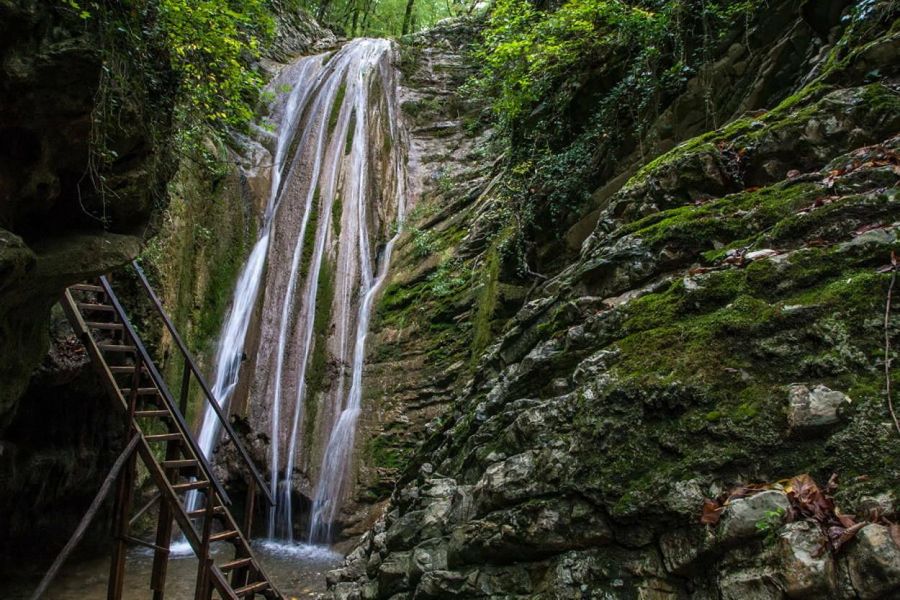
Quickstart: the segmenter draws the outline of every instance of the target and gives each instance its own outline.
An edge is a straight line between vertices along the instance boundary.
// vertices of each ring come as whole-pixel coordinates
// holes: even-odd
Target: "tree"
[[[407,0],[403,23],[402,28],[402,35],[405,35],[409,33],[410,26],[412,18],[413,9],[415,0]]]

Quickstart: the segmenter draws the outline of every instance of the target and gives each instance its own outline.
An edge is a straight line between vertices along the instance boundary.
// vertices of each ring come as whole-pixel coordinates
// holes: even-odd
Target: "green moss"
[[[341,233],[342,211],[342,198],[339,192],[335,197],[332,204],[332,208],[331,223],[335,238],[340,238]]]
[[[354,109],[351,113],[348,126],[347,133],[344,146],[344,154],[348,155],[352,152],[353,141],[355,133],[355,127],[356,113]]]
[[[488,251],[485,261],[485,265],[482,273],[481,288],[478,298],[472,323],[472,360],[476,361],[491,340],[491,323],[497,304],[498,288],[500,269],[500,256],[495,246]]]
[[[342,81],[337,90],[334,103],[330,112],[328,122],[328,126],[327,130],[329,135],[332,134],[337,123],[343,103],[346,92],[346,82]]]
[[[303,241],[299,274],[302,281],[309,272],[310,264],[314,253],[317,233],[319,210],[319,190],[317,187],[310,208],[310,212]]]
[[[370,438],[367,443],[367,453],[373,466],[380,468],[393,469],[399,469],[405,464],[408,452],[394,446],[392,444],[396,436],[382,435]]]
[[[327,340],[332,317],[332,311],[335,289],[334,291],[335,266],[325,257],[319,275],[313,329],[313,349],[306,375],[306,413],[304,417],[304,441],[308,444],[312,443],[318,410],[318,399],[320,392],[324,391],[328,364]]]
[[[831,89],[818,81],[810,84],[775,108],[758,117],[737,119],[720,129],[691,139],[659,157],[640,169],[626,184],[625,189],[631,188],[646,184],[649,179],[664,177],[666,171],[677,171],[683,177],[693,171],[703,171],[698,157],[707,156],[722,158],[721,147],[737,152],[747,152],[751,157],[756,146],[764,140],[795,136],[802,131],[806,123],[816,118],[823,119],[832,116],[837,108],[825,94]],[[842,110],[851,116],[856,125],[876,132],[896,130],[900,108],[900,101],[884,84],[876,83],[861,87],[859,93],[860,102],[853,104]],[[799,155],[803,155],[802,144],[793,150]]]

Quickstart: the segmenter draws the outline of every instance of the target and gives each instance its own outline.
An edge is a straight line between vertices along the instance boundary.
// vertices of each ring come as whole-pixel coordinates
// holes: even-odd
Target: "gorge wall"
[[[110,60],[110,43],[97,28],[85,23],[72,11],[47,3],[0,1],[0,366],[0,512],[0,555],[46,551],[45,540],[67,535],[68,525],[80,516],[118,449],[118,428],[107,413],[108,401],[99,391],[77,341],[71,338],[61,314],[50,313],[63,287],[114,268],[138,254],[153,211],[164,202],[166,183],[174,168],[173,158],[161,141],[168,133],[172,108],[167,65],[150,63],[145,72],[121,71]]]
[[[537,263],[547,278],[523,283],[503,260],[502,233],[490,232],[502,205],[502,158],[465,88],[467,47],[477,36],[477,26],[456,22],[402,41],[404,107],[412,127],[411,174],[418,197],[378,309],[367,377],[365,433],[358,445],[358,504],[347,508],[346,522],[361,530],[383,513],[329,580],[334,598],[889,598],[900,585],[900,551],[880,515],[895,515],[900,454],[885,398],[884,335],[896,336],[900,316],[885,317],[891,255],[898,247],[898,12],[890,2],[778,2],[761,7],[693,81],[655,116],[643,149],[625,143],[602,166],[601,182],[582,218],[574,218],[566,235],[545,241]],[[805,473],[824,485],[836,473],[835,501],[844,514],[872,520],[838,551],[827,550],[829,529],[805,513],[784,524],[798,491],[786,479]],[[729,502],[718,525],[700,525],[704,501],[742,485],[779,482],[766,493]],[[617,67],[613,56],[592,83],[601,90]]]

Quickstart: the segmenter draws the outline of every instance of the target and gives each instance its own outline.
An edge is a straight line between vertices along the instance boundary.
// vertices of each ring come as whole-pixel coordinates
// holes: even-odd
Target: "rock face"
[[[413,219],[405,251],[419,258],[414,268],[399,259],[395,278],[381,300],[368,378],[370,427],[364,437],[359,482],[367,482],[366,466],[388,455],[395,488],[380,518],[329,580],[335,598],[732,598],[891,598],[900,580],[892,569],[896,548],[876,525],[835,555],[818,551],[825,532],[811,522],[781,523],[784,495],[773,491],[735,502],[716,529],[698,524],[702,500],[740,483],[777,480],[807,472],[822,480],[839,473],[838,504],[848,513],[896,486],[900,456],[883,399],[883,316],[889,275],[879,272],[897,246],[899,129],[897,8],[890,3],[827,2],[815,10],[800,2],[770,2],[746,35],[747,48],[724,52],[719,65],[725,83],[715,91],[720,128],[705,132],[700,118],[679,118],[694,104],[701,82],[692,83],[655,124],[661,155],[613,174],[597,193],[587,233],[570,230],[579,253],[545,281],[516,291],[485,225],[502,208],[493,173],[472,190],[462,178],[422,187],[441,199],[434,218]],[[448,97],[420,117],[429,131],[443,131]],[[786,46],[773,43],[771,21],[791,32]],[[428,58],[417,62],[411,45],[412,72],[427,73]],[[748,59],[756,64],[750,77],[736,65]],[[403,364],[388,380],[383,363]],[[899,327],[895,310],[888,332]],[[427,406],[435,419],[423,425]],[[378,501],[385,492],[369,486]]]
[[[64,3],[0,1],[0,474],[0,564],[13,567],[21,563],[3,558],[33,554],[45,557],[59,549],[56,540],[65,540],[95,493],[120,445],[120,422],[88,367],[83,351],[62,316],[50,310],[65,286],[118,267],[139,253],[153,213],[162,203],[173,163],[163,142],[168,134],[171,112],[168,67],[148,62],[143,70],[121,70],[96,23],[83,21]],[[102,526],[91,533],[103,535]]]
[[[476,26],[471,22],[463,20],[445,23],[434,30],[410,36],[400,47],[400,95],[402,116],[409,130],[409,166],[410,210],[403,233],[395,247],[389,277],[373,317],[368,344],[364,405],[356,451],[356,494],[344,509],[344,536],[358,535],[370,525],[398,479],[400,468],[429,433],[428,422],[444,413],[467,374],[471,357],[470,318],[480,294],[466,261],[455,255],[456,248],[462,245],[469,260],[473,260],[484,244],[476,227],[469,227],[487,207],[494,160],[488,152],[492,133],[477,125],[481,106],[455,94],[473,71],[464,58]],[[497,316],[510,312],[524,292],[515,286],[505,286],[496,305]]]
[[[29,376],[47,350],[49,309],[64,286],[119,265],[136,255],[155,203],[164,197],[170,166],[166,152],[154,141],[165,135],[171,109],[160,89],[150,90],[148,78],[165,74],[144,73],[129,75],[117,83],[132,90],[110,106],[104,103],[111,85],[102,68],[106,59],[99,33],[61,5],[10,0],[0,3],[0,223],[0,381],[0,432],[8,424]],[[91,147],[97,135],[105,136],[106,159],[102,168]],[[119,124],[106,127],[104,118]]]

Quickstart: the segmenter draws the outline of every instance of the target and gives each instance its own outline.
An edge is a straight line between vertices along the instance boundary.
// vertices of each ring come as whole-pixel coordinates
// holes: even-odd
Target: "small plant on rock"
[[[786,512],[783,508],[776,508],[765,513],[763,517],[755,523],[757,531],[763,535],[766,545],[770,545],[774,544],[776,540],[785,518]]]

